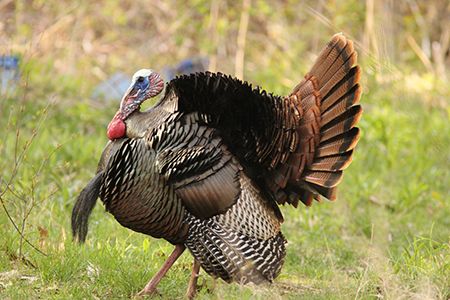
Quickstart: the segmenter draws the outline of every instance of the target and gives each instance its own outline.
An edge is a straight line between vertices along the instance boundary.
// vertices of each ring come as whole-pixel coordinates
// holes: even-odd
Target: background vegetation
[[[449,87],[450,2],[446,0],[427,0],[274,1],[249,0],[239,1],[212,0],[128,1],[18,1],[0,0],[0,55],[20,55],[20,79],[15,90],[2,90],[0,101],[0,293],[2,299],[77,299],[126,298],[138,292],[159,268],[173,247],[169,244],[122,228],[99,204],[93,213],[86,246],[73,245],[70,231],[70,214],[77,195],[95,172],[97,162],[107,139],[105,130],[119,103],[90,100],[95,86],[119,70],[130,76],[141,67],[159,70],[186,58],[202,56],[209,58],[209,70],[232,74],[277,94],[288,94],[309,68],[319,51],[335,32],[341,32],[354,41],[364,73],[362,80],[364,115],[360,123],[362,135],[352,164],[345,173],[337,202],[316,203],[310,208],[283,207],[286,221],[283,230],[289,241],[286,265],[274,285],[241,286],[213,280],[202,273],[200,299],[450,299],[449,191],[450,169],[450,92]],[[182,297],[189,280],[191,257],[186,252],[159,285],[164,298]]]

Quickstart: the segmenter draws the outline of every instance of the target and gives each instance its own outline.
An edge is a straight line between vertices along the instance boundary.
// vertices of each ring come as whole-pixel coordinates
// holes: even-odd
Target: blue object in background
[[[94,88],[94,92],[92,98],[95,100],[120,101],[127,90],[131,82],[131,77],[126,75],[121,71],[117,71],[112,75],[105,81],[99,84]]]
[[[1,95],[5,95],[5,94],[14,90],[17,84],[19,77],[18,66],[19,68],[19,57],[16,55],[12,55],[10,56],[0,56],[0,79],[1,85],[0,87]]]
[[[207,70],[209,65],[209,58],[207,57],[197,56],[199,57],[188,58],[183,60],[179,62],[173,66],[168,66],[164,68],[161,73],[162,77],[166,82],[171,80],[178,75],[185,74],[189,74],[199,72],[203,72]]]

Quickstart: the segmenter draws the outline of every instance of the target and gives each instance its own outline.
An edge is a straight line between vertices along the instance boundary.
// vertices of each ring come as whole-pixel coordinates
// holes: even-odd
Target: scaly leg
[[[150,294],[154,292],[161,294],[157,291],[156,287],[167,272],[179,257],[184,251],[186,249],[184,245],[176,245],[175,249],[173,251],[161,268],[145,287],[144,289],[137,294],[137,296],[145,294]]]
[[[195,258],[193,266],[190,280],[188,289],[185,296],[190,299],[195,297],[196,295],[197,281],[199,276],[200,264]]]

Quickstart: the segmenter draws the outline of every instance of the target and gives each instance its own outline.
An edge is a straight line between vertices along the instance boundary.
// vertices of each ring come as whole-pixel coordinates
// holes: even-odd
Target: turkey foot
[[[138,297],[145,294],[151,294],[155,292],[161,295],[161,294],[156,288],[160,281],[175,262],[184,251],[186,246],[182,245],[176,245],[175,249],[173,251],[161,268],[145,287],[145,288],[136,295]]]

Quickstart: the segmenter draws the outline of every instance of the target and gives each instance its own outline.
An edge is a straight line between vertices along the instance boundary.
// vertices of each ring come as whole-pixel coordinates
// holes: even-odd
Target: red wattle
[[[122,120],[118,119],[113,119],[110,123],[107,130],[107,135],[110,140],[113,141],[118,138],[120,138],[124,136],[126,132],[126,125]]]

